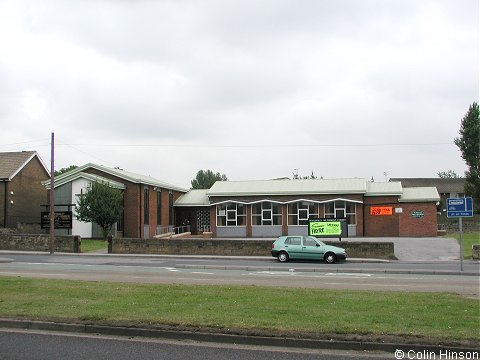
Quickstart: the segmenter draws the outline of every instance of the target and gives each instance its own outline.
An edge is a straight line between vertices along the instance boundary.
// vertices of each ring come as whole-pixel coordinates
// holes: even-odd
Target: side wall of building
[[[399,205],[402,207],[402,212],[399,216],[399,236],[406,236],[404,237],[413,236],[413,237],[420,236],[428,237],[431,236],[437,236],[437,217],[436,210],[437,208],[435,203],[403,203]]]
[[[19,173],[14,176],[7,186],[7,222],[6,227],[16,227],[20,224],[40,224],[41,212],[45,209],[40,206],[47,204],[47,191],[41,182],[49,179],[49,175],[37,157],[33,157],[31,161],[24,166]]]

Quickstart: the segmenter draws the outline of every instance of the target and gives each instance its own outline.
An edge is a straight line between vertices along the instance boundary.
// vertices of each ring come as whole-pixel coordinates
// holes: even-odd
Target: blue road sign
[[[471,197],[467,197],[465,198],[447,198],[447,217],[473,217],[473,201]]]

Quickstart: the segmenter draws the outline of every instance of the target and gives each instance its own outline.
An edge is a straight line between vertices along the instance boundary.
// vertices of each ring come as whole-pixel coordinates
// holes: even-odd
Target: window
[[[325,218],[347,218],[347,223],[351,225],[356,225],[356,204],[352,202],[342,201],[333,201],[325,204]]]
[[[305,237],[303,242],[304,246],[316,246],[317,244],[317,243],[314,238],[309,237]]]
[[[217,205],[216,213],[217,221],[217,226],[246,226],[246,216],[245,205],[237,203],[231,202],[226,203]]]
[[[301,238],[299,237],[289,237],[285,240],[285,244],[288,245],[301,245]]]
[[[149,191],[148,187],[145,187],[144,190],[144,225],[150,224],[149,223]]]
[[[117,221],[117,231],[119,231],[123,232],[124,228],[124,198],[122,198],[122,210],[120,215]]]
[[[174,225],[174,206],[173,208],[174,202],[174,198],[173,193],[170,189],[169,194],[169,225],[172,226]]]
[[[312,202],[304,201],[292,203],[288,205],[288,225],[308,225],[308,220],[314,218],[318,218],[318,205]]]
[[[162,215],[161,209],[162,203],[161,196],[162,194],[160,190],[158,190],[156,194],[156,199],[157,211],[156,215],[157,221],[157,225],[161,225],[162,223],[161,217]]]
[[[267,202],[260,202],[262,203],[252,204],[252,226],[261,226],[282,225],[282,210],[281,205],[275,203]]]

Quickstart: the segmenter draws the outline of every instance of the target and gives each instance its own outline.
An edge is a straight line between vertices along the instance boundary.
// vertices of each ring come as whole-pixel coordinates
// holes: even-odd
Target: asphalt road
[[[177,360],[191,359],[220,360],[232,359],[243,360],[255,360],[268,359],[281,360],[294,359],[298,360],[327,359],[337,360],[362,358],[367,359],[394,359],[394,354],[375,352],[340,351],[317,349],[302,349],[214,343],[199,343],[191,341],[180,341],[144,338],[129,338],[95,335],[85,335],[61,333],[8,329],[0,329],[0,358],[6,360],[54,360],[58,359],[81,360],[101,359],[132,360],[138,359],[145,360]]]
[[[341,263],[333,265],[315,262],[303,262],[280,264],[274,260],[261,258],[256,260],[195,258],[126,256],[73,256],[51,255],[8,255],[14,261],[0,264],[0,276],[15,276],[102,281],[191,284],[246,285],[315,288],[332,289],[437,292],[452,292],[468,297],[479,298],[479,288],[478,263],[468,262],[469,272],[478,275],[459,275],[456,262],[434,263]],[[422,270],[414,269],[421,266]]]

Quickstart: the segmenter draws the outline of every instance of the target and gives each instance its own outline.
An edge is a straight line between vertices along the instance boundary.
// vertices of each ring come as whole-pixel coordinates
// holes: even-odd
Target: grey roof
[[[402,195],[403,190],[401,182],[367,182],[367,191],[365,196],[397,196]]]
[[[92,182],[98,182],[107,184],[111,187],[119,189],[125,189],[126,187],[124,184],[99,176],[82,172],[78,173],[73,173],[69,172],[69,175],[65,177],[62,176],[59,180],[55,179],[55,188],[56,188],[65,184],[81,178],[88,180]],[[49,190],[50,188],[50,180],[43,182],[43,185]]]
[[[393,178],[389,181],[400,181],[403,187],[436,187],[439,193],[463,193],[465,184],[465,178]]]
[[[209,196],[235,196],[278,195],[298,195],[321,194],[363,194],[367,191],[365,179],[306,179],[284,180],[268,180],[246,181],[217,181],[206,194]]]
[[[130,182],[135,183],[149,185],[167,189],[174,190],[181,192],[187,192],[188,190],[165,182],[152,177],[138,174],[126,171],[122,169],[106,167],[106,166],[89,163],[60,175],[55,178],[55,187],[57,187],[57,181],[60,183],[65,178],[81,172],[85,172],[86,169],[92,168],[105,173],[112,175]],[[45,182],[45,186],[50,187],[50,181]]]
[[[39,160],[48,175],[50,174],[47,168],[46,168],[38,154],[34,151],[23,151],[19,152],[6,152],[0,153],[0,180],[6,180],[10,181],[21,171],[23,167],[31,161],[34,157],[38,157]]]
[[[175,202],[175,206],[209,206],[210,204],[207,194],[208,189],[195,189],[181,195]]]
[[[414,187],[410,188],[403,188],[403,193],[399,199],[399,202],[431,202],[435,201],[436,202],[440,201],[440,197],[438,192],[435,187]]]
[[[398,196],[401,202],[425,202],[440,201],[436,187],[408,188],[402,188],[401,182],[383,182],[373,183],[364,179],[353,178],[355,179],[316,179],[294,180],[287,179],[277,180],[235,181],[218,181],[208,190],[191,190],[187,193],[183,195],[175,202],[175,206],[205,206],[214,204],[209,201],[209,196],[224,197],[226,202],[232,198],[243,196],[256,196],[291,195],[301,197],[306,200],[309,195],[317,195],[321,194],[336,195],[343,199],[342,195],[355,194],[361,194],[365,196]]]

